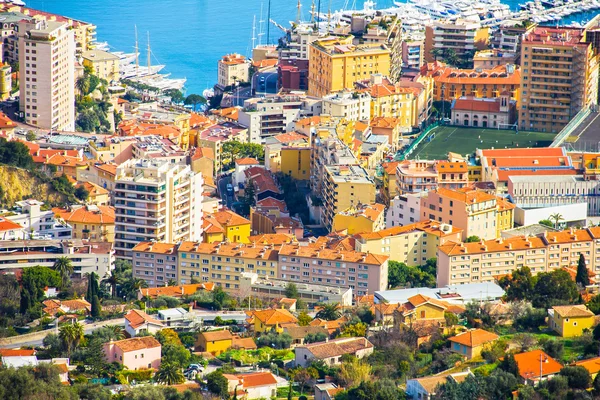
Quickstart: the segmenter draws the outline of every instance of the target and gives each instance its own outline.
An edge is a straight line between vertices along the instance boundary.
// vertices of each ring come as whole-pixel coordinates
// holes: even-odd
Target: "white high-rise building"
[[[75,40],[73,31],[66,22],[29,20],[24,20],[18,23],[19,51],[20,83],[20,109],[27,123],[44,129],[75,131]]]
[[[182,241],[201,241],[203,213],[202,209],[203,187],[204,182],[201,174],[192,172],[190,166],[172,164],[167,161],[144,159],[131,159],[117,167],[114,194],[116,212],[115,229],[115,249],[117,258],[132,259],[131,249],[140,242],[149,241],[176,243]]]

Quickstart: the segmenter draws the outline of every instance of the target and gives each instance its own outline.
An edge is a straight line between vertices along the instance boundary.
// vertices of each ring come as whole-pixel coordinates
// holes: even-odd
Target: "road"
[[[277,88],[278,86],[278,76],[276,68],[269,68],[255,74],[252,79],[252,88],[254,89],[255,95],[260,96],[258,95],[274,94],[278,92]]]
[[[49,333],[56,333],[56,329],[52,329],[43,331],[14,337],[0,339],[0,348],[16,348],[24,346],[40,346],[43,344],[43,340]],[[95,330],[101,327],[109,325],[115,325],[124,326],[125,324],[124,318],[118,318],[120,319],[115,319],[97,322],[97,323],[84,324],[84,334],[90,334]]]
[[[228,195],[227,190],[227,184],[231,183],[231,176],[223,176],[225,177],[221,177],[218,181],[218,185],[219,195],[220,195],[223,202],[227,207],[227,208],[232,209],[232,204],[233,206],[234,199],[232,195]]]

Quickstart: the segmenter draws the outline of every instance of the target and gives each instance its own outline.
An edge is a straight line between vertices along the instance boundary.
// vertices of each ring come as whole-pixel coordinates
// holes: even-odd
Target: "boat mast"
[[[262,1],[261,4],[261,8],[259,24],[258,43],[259,48],[262,44],[262,36],[264,36],[263,29],[263,22],[264,24],[263,15],[263,7],[264,3]]]
[[[138,38],[137,27],[135,24],[135,60],[136,76],[139,75],[139,55]]]
[[[269,45],[270,41],[270,35],[271,11],[271,0],[269,0],[268,3],[268,8],[267,27],[267,40],[266,44]]]
[[[314,0],[312,0],[311,9],[311,16],[310,23],[313,24],[311,23],[315,22],[315,4]]]
[[[252,48],[253,50],[256,46],[256,39],[257,41],[256,32],[256,16],[255,14],[253,18],[252,37]]]
[[[151,54],[150,41],[149,30],[147,33],[148,40],[147,55],[148,68],[148,72],[152,71],[151,70]]]
[[[297,12],[296,23],[298,23],[299,25],[301,18],[301,2],[302,1],[298,0],[297,7]]]

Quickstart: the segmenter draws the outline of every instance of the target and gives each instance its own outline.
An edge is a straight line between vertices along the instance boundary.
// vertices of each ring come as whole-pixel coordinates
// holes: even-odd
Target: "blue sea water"
[[[250,56],[253,19],[259,20],[262,6],[263,20],[267,21],[267,0],[26,0],[29,7],[86,21],[97,25],[97,37],[100,42],[107,41],[115,51],[133,52],[135,43],[135,26],[137,26],[140,48],[140,64],[146,64],[147,36],[149,32],[152,51],[152,64],[166,64],[163,73],[171,73],[171,78],[187,78],[187,93],[199,93],[216,83],[217,61],[222,55],[233,52]],[[295,19],[297,0],[271,0],[271,19],[286,27]],[[342,9],[346,4],[349,8],[362,8],[363,0],[321,0],[321,11]],[[271,23],[270,28],[270,43],[275,43],[282,32]],[[311,0],[301,0],[303,18],[308,19]],[[377,8],[393,7],[393,0],[377,0]],[[520,0],[503,0],[514,10]],[[263,43],[266,42],[267,22],[263,26]]]

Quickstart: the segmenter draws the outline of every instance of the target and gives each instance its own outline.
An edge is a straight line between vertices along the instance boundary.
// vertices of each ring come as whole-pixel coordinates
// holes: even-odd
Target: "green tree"
[[[287,298],[294,299],[298,299],[299,295],[297,286],[293,282],[289,282],[286,286],[285,290],[285,294]]]
[[[91,306],[91,316],[94,318],[99,318],[101,309],[100,302],[98,296],[99,295],[94,295],[92,299]]]
[[[562,368],[559,375],[566,377],[568,380],[568,384],[569,388],[576,389],[586,390],[591,386],[592,382],[591,377],[587,369],[582,366],[567,366]]]
[[[289,334],[285,333],[279,334],[274,331],[272,331],[266,334],[262,334],[259,338],[256,339],[256,343],[258,347],[268,347],[278,349],[284,349],[289,348],[293,340]]]
[[[467,243],[476,242],[480,242],[481,240],[479,236],[474,235],[467,237],[468,238],[464,241]]]
[[[75,83],[75,86],[79,93],[79,97],[81,100],[81,98],[89,93],[90,86],[90,82],[87,75],[78,77]]]
[[[370,381],[372,378],[372,370],[371,365],[356,358],[352,357],[349,361],[343,362],[340,367],[337,377],[345,387],[352,387],[357,385],[361,382]]]
[[[542,345],[543,349],[547,354],[553,358],[558,360],[562,359],[564,352],[564,343],[559,340],[552,339],[545,341]]]
[[[325,320],[331,321],[340,318],[341,314],[339,310],[339,303],[328,303],[323,305],[322,305],[321,309],[317,312],[316,317]]]
[[[63,325],[59,330],[59,337],[64,345],[67,352],[67,356],[70,357],[72,352],[79,344],[83,338],[84,334],[83,326],[77,322],[76,323]]]
[[[53,267],[56,272],[58,272],[61,278],[61,288],[66,288],[70,280],[70,276],[74,273],[74,267],[70,258],[63,256],[58,257],[54,263]]]
[[[431,53],[434,58],[434,61],[437,61],[438,57],[441,57],[442,55],[442,51],[439,49],[435,48],[431,50]]]
[[[501,369],[516,376],[518,375],[518,366],[515,359],[513,354],[511,353],[507,353],[497,367]]]
[[[154,377],[157,382],[162,384],[171,385],[178,384],[184,382],[185,378],[182,372],[180,365],[175,363],[169,362],[163,362]]]
[[[190,94],[185,98],[184,103],[186,105],[191,105],[194,107],[192,108],[195,112],[197,109],[197,105],[200,104],[206,104],[207,100],[203,97],[201,95],[195,94]]]
[[[82,201],[87,201],[89,197],[89,191],[82,185],[80,185],[76,187],[74,194],[76,198]]]
[[[297,367],[297,368],[290,371],[292,378],[300,387],[300,393],[303,394],[305,387],[315,381],[319,376],[318,372],[315,368],[311,367],[305,368],[301,367]]]
[[[597,374],[593,382],[593,392],[594,396],[600,396],[600,374]]]
[[[36,266],[37,267],[24,268],[21,279],[21,292],[20,307],[21,313],[25,313],[34,307],[39,307],[41,302],[45,296],[44,291],[46,287],[60,287],[62,282],[61,275],[54,270],[46,267]]]
[[[164,94],[170,97],[172,103],[175,104],[180,104],[184,102],[185,98],[183,94],[180,90],[174,89],[169,89],[164,92]]]
[[[425,271],[418,267],[411,267],[406,265],[406,264],[395,261],[388,261],[388,286],[391,288],[407,286],[411,285],[413,287],[435,287],[436,283],[436,275]],[[428,264],[426,264],[427,270],[431,270],[431,266],[428,259]],[[435,267],[435,262],[433,266]]]
[[[88,274],[88,283],[86,295],[87,300],[91,302],[93,299],[93,297],[98,295],[99,291],[98,276],[95,272],[92,272]]]
[[[525,266],[515,270],[508,276],[503,276],[498,283],[505,291],[505,298],[507,301],[530,300],[533,298],[534,292],[535,279],[532,275],[529,267]]]
[[[310,333],[306,335],[303,342],[307,344],[319,342],[323,342],[327,340],[328,336],[326,333],[322,332],[317,332],[315,333]]]
[[[207,382],[207,389],[212,393],[224,399],[228,397],[228,382],[227,378],[223,376],[223,373],[219,370],[213,372],[206,375],[205,378]]]
[[[548,226],[546,227],[554,228],[554,225],[551,220],[547,219],[543,219],[545,220],[540,220],[538,223],[541,225]]]
[[[26,135],[26,140],[32,142],[36,140],[37,136],[34,131],[30,130],[29,130]]]
[[[444,54],[445,52],[445,59],[447,63],[453,66],[456,66],[460,60],[456,53],[453,49],[449,48],[444,50]]]
[[[577,270],[576,277],[576,283],[582,286],[583,287],[590,285],[590,280],[585,258],[583,254],[584,253],[580,253]]]
[[[313,319],[313,318],[308,315],[305,311],[301,311],[298,315],[298,324],[301,326],[308,326]]]
[[[484,359],[490,363],[494,363],[504,356],[508,347],[508,343],[504,340],[496,340],[498,341],[491,342],[484,345],[482,350],[481,355]]]
[[[113,298],[117,297],[117,285],[119,285],[122,281],[122,279],[120,275],[115,268],[111,271],[107,273],[102,281],[102,283],[104,283],[110,286],[111,290],[111,295]]]
[[[564,217],[559,213],[553,213],[555,214],[551,214],[548,219],[552,221],[554,221],[554,228],[557,229],[558,229],[559,223],[564,220]]]
[[[551,272],[538,274],[534,289],[534,294],[532,303],[534,307],[548,309],[555,305],[575,304],[579,298],[579,293],[576,285],[566,270],[558,269]]]

